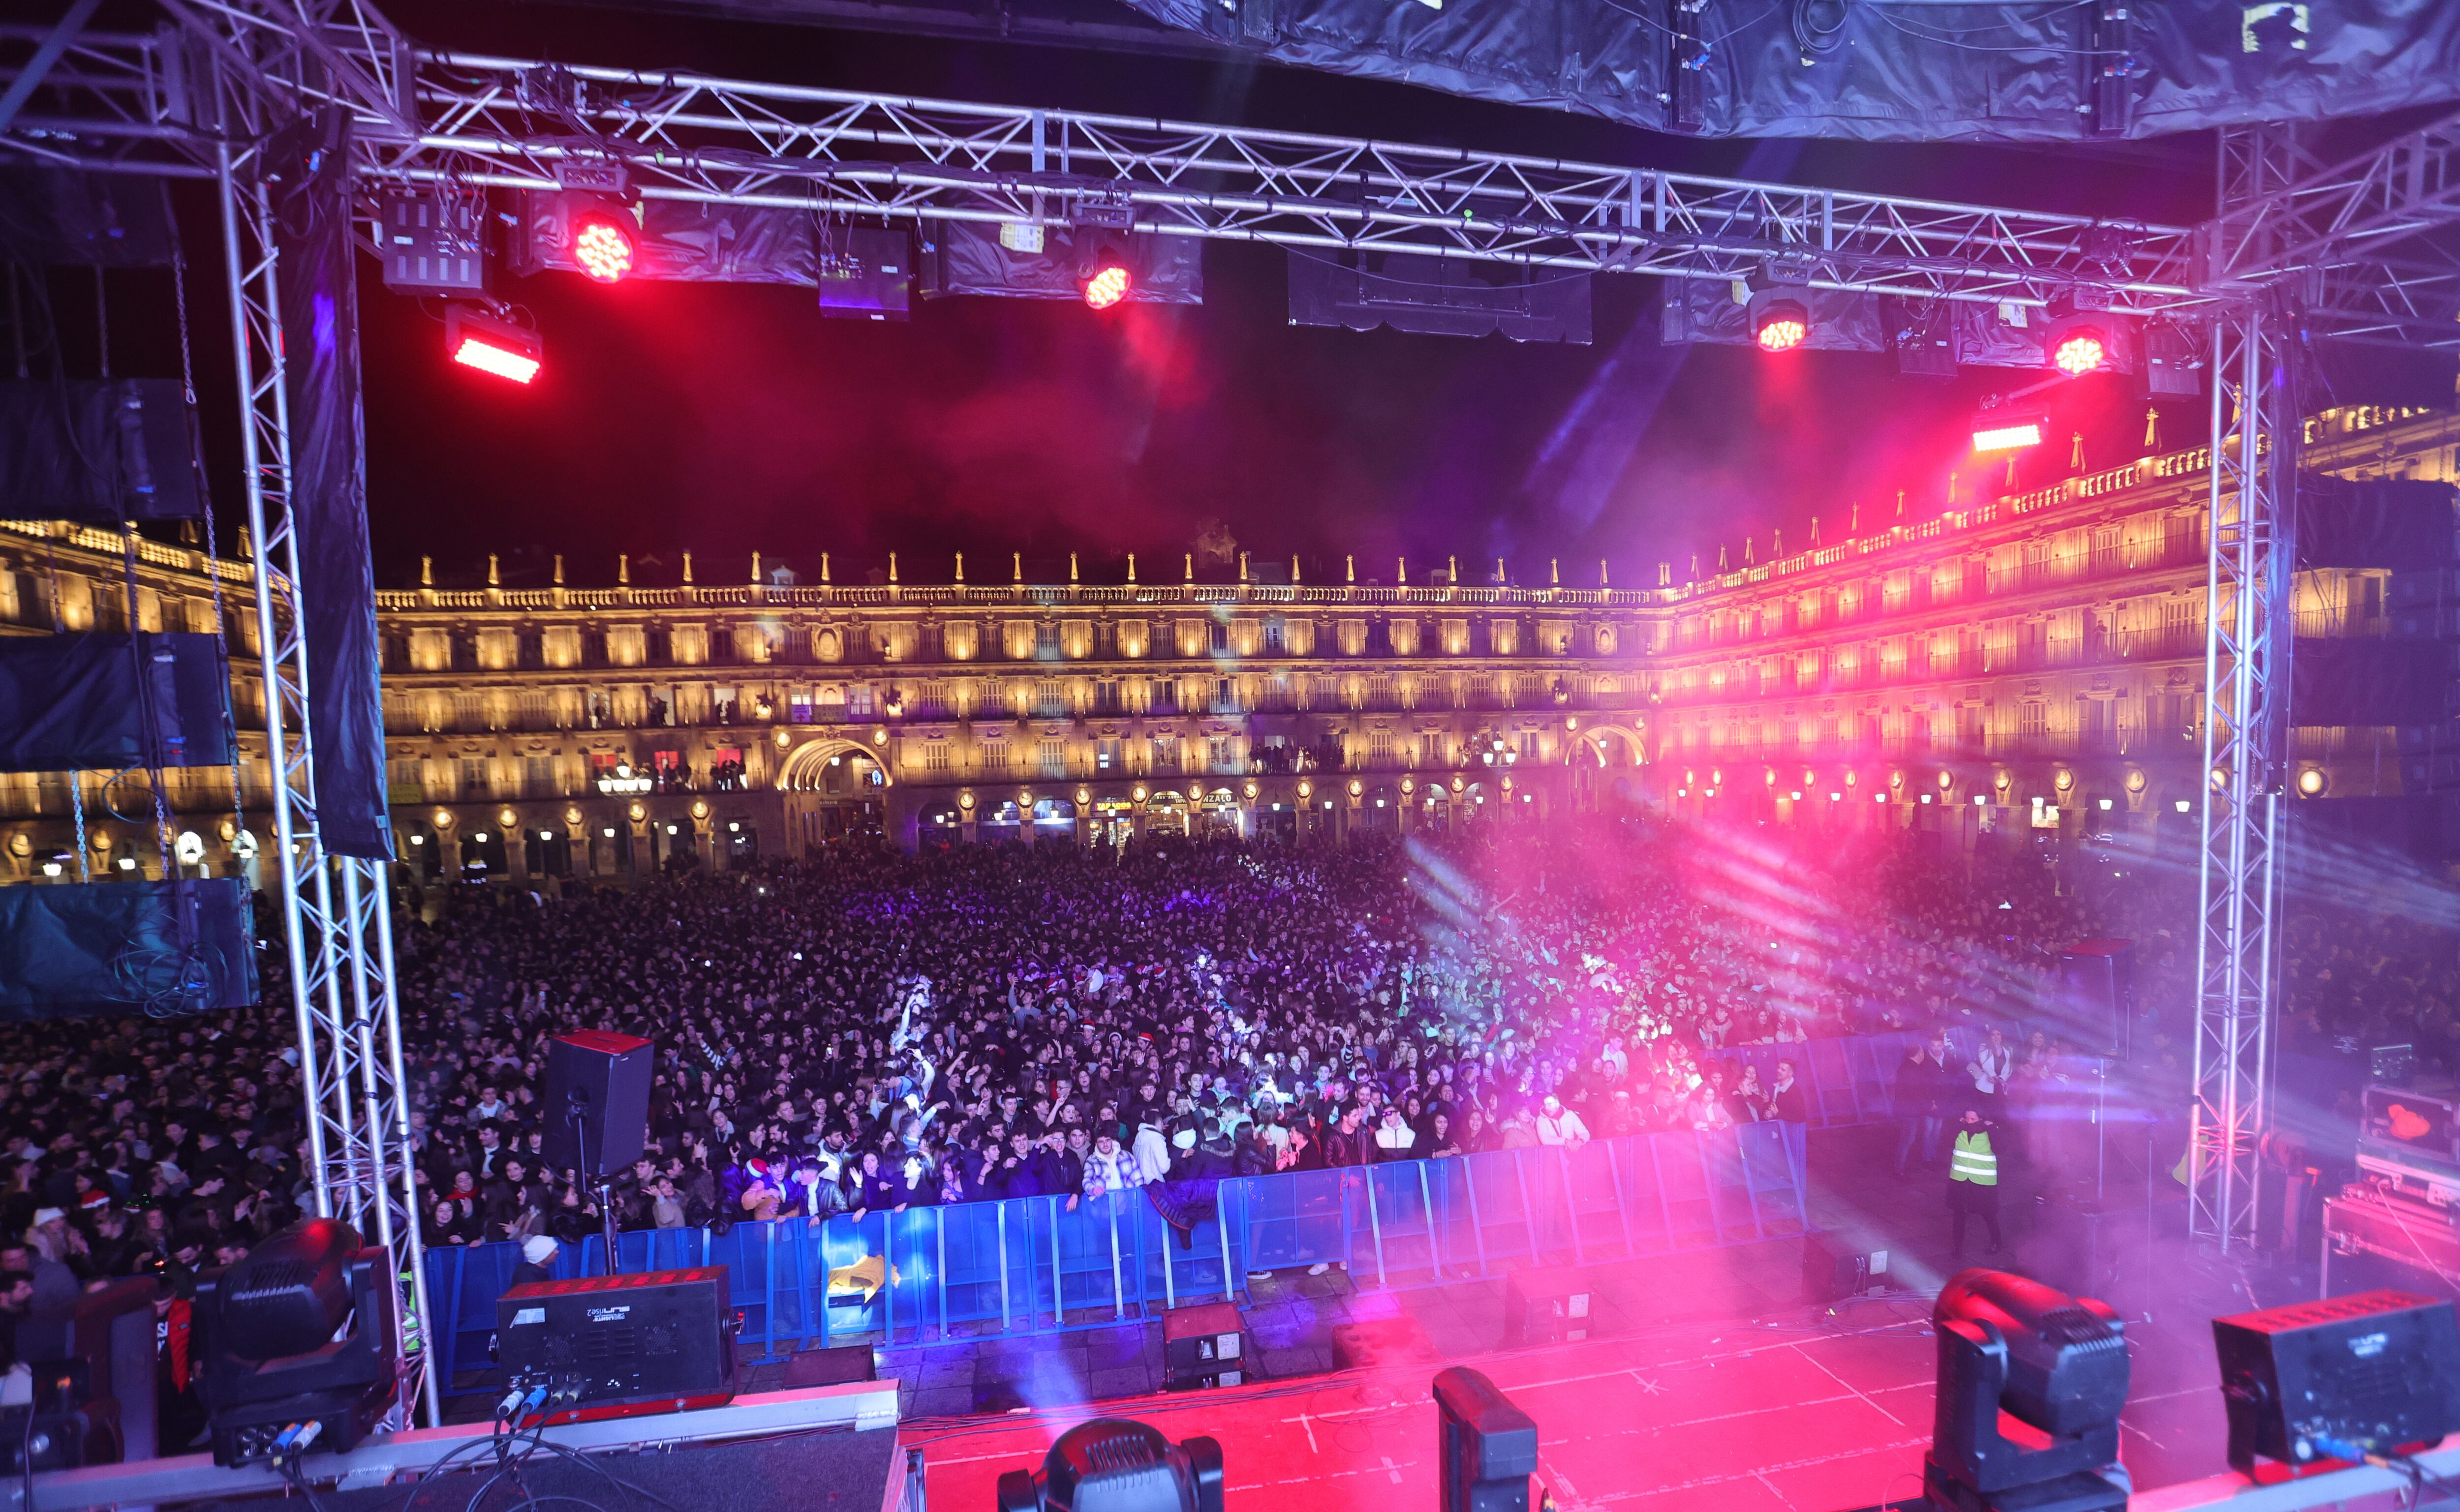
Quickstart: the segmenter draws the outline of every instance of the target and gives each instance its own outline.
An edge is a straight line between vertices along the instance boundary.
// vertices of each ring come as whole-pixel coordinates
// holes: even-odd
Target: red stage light
[[[446,313],[448,350],[454,362],[525,385],[531,382],[542,367],[543,346],[536,332],[495,320],[458,306],[451,306]]]
[[[572,257],[582,271],[598,282],[608,284],[618,283],[634,269],[637,258],[636,240],[627,217],[594,208],[577,216],[572,224]]]
[[[1761,350],[1773,353],[1792,350],[1803,346],[1809,334],[1810,324],[1808,311],[1800,303],[1791,300],[1779,299],[1767,302],[1753,316],[1753,338]]]
[[[1089,307],[1098,310],[1107,309],[1124,301],[1131,291],[1133,281],[1127,269],[1115,262],[1106,262],[1082,281],[1083,297]]]
[[[2108,357],[2106,344],[2101,331],[2090,327],[2079,327],[2064,333],[2052,349],[2051,359],[2053,367],[2071,377],[2100,370]]]

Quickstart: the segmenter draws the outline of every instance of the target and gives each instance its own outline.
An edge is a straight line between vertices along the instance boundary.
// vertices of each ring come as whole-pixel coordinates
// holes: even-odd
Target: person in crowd
[[[1917,1152],[1923,1166],[1936,1165],[1942,1120],[1937,1106],[1944,1088],[1942,1079],[1947,1073],[1946,1045],[1943,1034],[1911,1046],[1898,1070],[1893,1096],[1898,1125],[1898,1140],[1894,1165],[1897,1176],[1905,1176]]]
[[[1542,1101],[1537,1122],[1538,1142],[1542,1145],[1562,1148],[1568,1153],[1576,1153],[1590,1142],[1590,1132],[1579,1113],[1565,1106],[1559,1097],[1549,1093]]]
[[[508,1283],[513,1286],[553,1279],[553,1269],[560,1248],[554,1237],[539,1233],[524,1240],[521,1246],[521,1263],[513,1270]]]
[[[1799,1125],[1809,1124],[1811,1112],[1806,1089],[1797,1079],[1795,1062],[1789,1059],[1777,1061],[1775,1081],[1770,1089],[1766,1106],[1766,1117],[1779,1122]]]

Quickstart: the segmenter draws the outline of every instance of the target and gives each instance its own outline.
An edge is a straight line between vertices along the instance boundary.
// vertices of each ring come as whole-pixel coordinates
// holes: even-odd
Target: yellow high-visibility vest
[[[1998,1178],[1998,1163],[1986,1131],[1959,1132],[1955,1139],[1951,1166],[1951,1180],[1969,1182],[1979,1186],[1996,1186]]]

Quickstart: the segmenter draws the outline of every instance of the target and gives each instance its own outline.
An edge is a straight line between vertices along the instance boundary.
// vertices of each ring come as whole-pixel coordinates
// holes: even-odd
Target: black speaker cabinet
[[[2299,1303],[2213,1321],[2229,1428],[2227,1458],[2233,1468],[2251,1474],[2259,1458],[2297,1466],[2332,1456],[2317,1440],[2336,1438],[2375,1453],[2429,1441],[2460,1429],[2460,1329],[2451,1301],[2386,1290],[2315,1302]]]
[[[650,1040],[606,1031],[583,1030],[549,1040],[542,1113],[545,1161],[551,1168],[575,1170],[584,1178],[612,1177],[640,1157],[647,1143],[648,1102],[654,1057]]]

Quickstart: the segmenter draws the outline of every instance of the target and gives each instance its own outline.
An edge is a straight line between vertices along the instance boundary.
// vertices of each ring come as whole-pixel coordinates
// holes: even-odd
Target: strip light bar
[[[1976,420],[1973,430],[1973,450],[1977,452],[2005,452],[2039,446],[2046,439],[2046,420],[2040,416],[2022,417],[1986,417]]]
[[[538,333],[455,304],[447,308],[446,323],[448,352],[455,362],[527,386],[543,367],[543,343]]]

